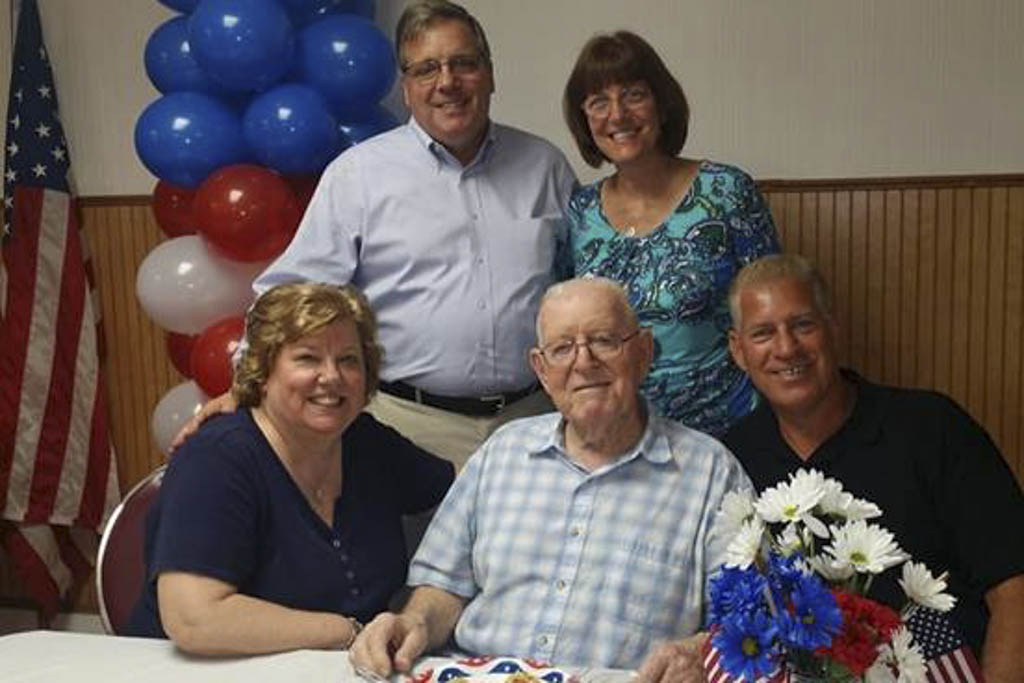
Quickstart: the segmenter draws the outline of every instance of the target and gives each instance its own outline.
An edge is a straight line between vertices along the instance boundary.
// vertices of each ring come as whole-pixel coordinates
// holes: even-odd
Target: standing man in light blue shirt
[[[651,331],[640,327],[620,285],[604,278],[571,280],[554,286],[543,299],[538,324],[538,347],[531,351],[531,364],[560,412],[518,420],[498,429],[472,457],[439,508],[412,563],[408,583],[417,587],[401,614],[380,614],[355,641],[349,654],[357,667],[383,675],[408,670],[417,655],[453,640],[460,650],[531,657],[565,666],[639,668],[641,681],[703,681],[697,638],[684,642],[703,625],[707,577],[722,563],[729,540],[715,526],[716,514],[727,492],[752,489],[737,460],[714,438],[654,414],[638,392],[654,354]]]
[[[563,154],[542,138],[489,121],[489,104],[495,87],[490,52],[482,27],[464,8],[449,2],[430,0],[409,5],[395,29],[404,99],[412,114],[408,124],[351,147],[327,167],[292,244],[253,284],[258,294],[281,282],[305,280],[355,284],[365,293],[378,317],[381,342],[385,351],[379,395],[370,406],[371,412],[429,450],[453,460],[458,466],[502,421],[551,409],[526,363],[539,301],[547,286],[568,274],[567,230],[563,215],[576,179]]]

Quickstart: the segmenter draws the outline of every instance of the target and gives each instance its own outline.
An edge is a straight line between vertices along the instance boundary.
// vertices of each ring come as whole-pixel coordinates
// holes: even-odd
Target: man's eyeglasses
[[[618,102],[620,109],[637,110],[649,103],[652,97],[652,93],[646,85],[634,85],[622,89],[614,99]],[[582,109],[587,116],[596,119],[607,118],[611,112],[613,98],[604,93],[597,93],[587,98],[582,105]]]
[[[564,339],[547,345],[538,350],[549,364],[556,366],[568,366],[577,358],[579,346],[586,346],[590,354],[595,358],[602,361],[611,359],[621,354],[626,342],[638,335],[642,331],[638,328],[628,335],[622,336],[610,333],[597,334],[582,341]]]
[[[408,76],[423,84],[433,83],[440,75],[446,65],[452,75],[458,77],[473,77],[479,75],[485,63],[480,55],[456,55],[444,60],[428,59],[402,66],[402,72]]]

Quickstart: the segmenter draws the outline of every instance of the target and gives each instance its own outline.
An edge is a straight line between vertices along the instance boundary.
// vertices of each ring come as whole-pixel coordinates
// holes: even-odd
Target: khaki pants
[[[468,416],[435,408],[397,397],[378,391],[366,410],[382,422],[389,425],[421,447],[454,463],[457,470],[461,470],[468,458],[487,438],[493,431],[503,424],[512,420],[553,411],[554,407],[544,392],[539,390],[507,406],[498,415],[481,417]]]

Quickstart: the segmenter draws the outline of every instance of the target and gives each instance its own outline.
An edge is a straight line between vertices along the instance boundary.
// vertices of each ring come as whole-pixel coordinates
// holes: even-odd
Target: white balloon
[[[167,330],[184,334],[198,334],[218,320],[245,312],[253,300],[252,281],[266,266],[267,262],[245,263],[229,260],[212,253],[198,235],[186,235],[162,242],[148,254],[138,269],[136,283],[137,297],[144,310],[158,325]]]
[[[209,398],[205,395],[194,381],[187,381],[172,388],[160,399],[153,413],[151,421],[151,428],[154,440],[159,450],[166,454],[170,452],[170,445],[174,437],[185,423],[195,415]]]

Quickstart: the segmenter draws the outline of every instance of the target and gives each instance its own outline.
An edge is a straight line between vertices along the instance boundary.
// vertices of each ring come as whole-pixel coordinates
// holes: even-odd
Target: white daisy
[[[851,494],[843,490],[841,484],[833,479],[826,479],[824,483],[825,493],[819,503],[819,509],[824,514],[850,521],[873,518],[881,515],[881,509],[875,504],[865,500],[856,498]]]
[[[878,574],[890,567],[905,561],[909,556],[900,549],[892,533],[877,525],[869,524],[862,520],[845,523],[842,527],[831,526],[833,542],[824,549],[837,561],[851,563],[858,573]]]
[[[728,567],[737,567],[744,570],[753,563],[759,552],[764,531],[764,524],[759,518],[751,518],[741,524],[740,528],[726,550],[724,564]]]
[[[787,524],[781,533],[775,537],[775,545],[783,555],[788,556],[798,551],[802,550],[805,546],[804,540],[799,532],[797,524]]]
[[[812,570],[823,578],[830,584],[845,582],[855,574],[855,569],[851,562],[839,561],[827,556],[821,555],[810,557],[805,559]]]
[[[827,537],[827,530],[823,523],[811,513],[825,492],[823,475],[818,471],[801,469],[790,476],[790,481],[781,483],[764,491],[754,505],[759,515],[768,523],[785,522],[783,523],[800,522],[805,524],[818,536]]]
[[[898,581],[903,590],[909,599],[918,604],[945,613],[954,607],[956,598],[944,592],[947,587],[945,575],[935,578],[924,564],[907,561],[902,568],[902,577]]]
[[[896,677],[897,683],[923,683],[926,679],[926,671],[925,662],[922,652],[912,641],[912,634],[905,626],[901,626],[893,632],[891,639],[892,665],[898,673]]]
[[[864,673],[864,683],[896,683],[897,679],[894,669],[894,657],[892,649],[889,645],[881,645],[878,649],[876,658],[872,664]]]
[[[717,523],[725,536],[730,536],[738,532],[742,524],[754,515],[753,497],[747,489],[740,491],[730,491],[723,498],[718,515]]]

